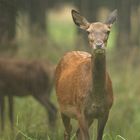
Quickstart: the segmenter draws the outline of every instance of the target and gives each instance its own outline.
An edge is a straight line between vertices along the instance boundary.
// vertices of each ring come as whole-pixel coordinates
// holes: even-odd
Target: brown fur
[[[36,99],[47,109],[50,121],[48,122],[54,122],[56,118],[56,109],[54,105],[50,102],[50,96],[51,90],[53,83],[54,67],[49,63],[48,62],[36,61],[18,60],[5,58],[0,58],[0,98],[2,101],[0,105],[1,107],[1,112],[2,130],[4,127],[4,98],[6,95],[9,99],[9,106],[10,110],[9,115],[12,126],[13,126],[13,96],[16,96],[21,97],[31,95]]]
[[[106,53],[105,49],[109,34],[112,23],[115,21],[116,15],[116,10],[111,14],[106,23],[107,24],[98,22],[94,23],[90,23],[76,11],[72,10],[72,16],[75,24],[79,26],[80,28],[85,30],[88,32],[88,36],[89,44],[92,50],[90,54],[85,52],[79,51],[73,51],[65,54],[62,58],[57,66],[56,71],[56,92],[59,104],[63,122],[65,129],[64,140],[70,140],[70,135],[72,128],[70,122],[70,118],[74,118],[78,120],[79,129],[77,131],[77,136],[78,140],[90,140],[90,138],[88,130],[94,120],[97,119],[98,121],[97,140],[102,140],[103,133],[109,114],[109,112],[113,102],[113,94],[111,81],[109,76],[106,70]]]
[[[64,56],[61,60],[57,67],[56,72],[56,90],[58,101],[60,106],[60,110],[62,114],[63,118],[67,116],[69,118],[73,118],[78,120],[80,126],[81,125],[89,125],[86,127],[89,127],[95,118],[98,119],[106,114],[107,114],[111,107],[113,102],[113,94],[111,81],[108,74],[106,72],[106,91],[104,92],[105,96],[105,100],[100,96],[102,93],[98,93],[96,94],[99,95],[94,97],[93,95],[94,99],[93,101],[91,96],[90,98],[90,93],[93,92],[92,89],[92,76],[91,55],[87,53],[78,51],[74,51],[66,54]],[[84,123],[80,124],[81,122],[79,121],[86,121],[86,123]],[[95,105],[95,108],[92,108],[93,105]],[[69,134],[71,132],[64,132]],[[81,138],[80,136],[80,138],[77,140],[81,140]],[[82,140],[86,140],[87,139],[82,139]],[[66,127],[70,127],[69,125]],[[81,119],[84,118],[86,119]],[[87,126],[82,126],[85,127]]]
[[[88,95],[89,91],[92,90],[92,80],[91,61],[91,55],[87,53],[80,51],[73,51],[64,55],[57,67],[56,72],[56,86],[58,101],[60,105],[60,109],[62,113],[66,114],[70,117],[71,117],[75,116],[76,119],[76,114],[76,113],[81,112],[84,106],[84,102],[86,102],[85,100]],[[111,81],[107,73],[107,89],[109,94],[106,93],[108,97],[108,106],[111,107],[113,101],[113,97],[111,85]],[[68,111],[71,110],[71,112]]]

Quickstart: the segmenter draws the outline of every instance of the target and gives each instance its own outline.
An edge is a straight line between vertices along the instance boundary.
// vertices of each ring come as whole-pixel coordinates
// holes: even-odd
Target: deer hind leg
[[[47,102],[48,106],[47,104],[47,109],[49,121],[50,125],[49,123],[50,126],[55,126],[56,125],[57,115],[57,110],[55,106],[49,101]]]
[[[1,118],[1,128],[3,132],[5,125],[5,103],[4,96],[2,94],[0,97],[0,112],[1,116],[0,114]]]
[[[49,123],[51,124],[48,124],[52,127],[54,127],[56,124],[57,115],[57,111],[56,107],[52,104],[48,96],[44,95],[46,96],[42,95],[43,96],[39,95],[34,95],[35,99],[39,101],[46,109],[48,111]]]
[[[105,128],[106,122],[107,122],[109,113],[106,113],[108,114],[104,114],[106,115],[98,119],[98,125],[97,136],[97,140],[102,140],[104,128]]]
[[[8,96],[9,106],[9,117],[11,125],[12,130],[13,130],[14,120],[14,106],[13,102],[14,104],[13,100],[13,96]]]
[[[61,114],[62,119],[65,129],[64,136],[64,140],[70,140],[71,130],[72,132],[72,127],[70,123],[70,118],[65,115],[62,113]]]

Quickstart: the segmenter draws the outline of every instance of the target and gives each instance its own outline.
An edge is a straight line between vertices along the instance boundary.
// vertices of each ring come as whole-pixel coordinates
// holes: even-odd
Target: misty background
[[[107,53],[107,67],[112,79],[114,94],[114,104],[111,110],[111,113],[104,134],[104,140],[140,140],[140,71],[140,0],[0,0],[0,58],[31,61],[30,60],[50,61],[55,67],[56,65],[65,52],[76,50],[90,51],[88,45],[86,33],[76,27],[72,20],[71,14],[71,10],[74,9],[78,11],[91,22],[99,21],[104,22],[110,12],[117,8],[118,12],[118,17],[117,22],[113,25],[108,42]],[[48,125],[45,109],[31,97],[27,98],[21,98],[15,97],[15,113],[14,117],[15,125],[14,123],[15,134],[13,135],[10,128],[8,117],[6,115],[6,131],[0,134],[0,140],[42,140],[51,139],[55,136],[54,140],[58,140],[63,138],[63,129],[64,131],[59,112],[58,115],[56,129],[52,135],[52,133]],[[54,88],[51,93],[51,101],[58,107]],[[91,129],[92,138],[94,139],[96,135],[95,126],[94,124]],[[75,131],[72,133],[74,140]],[[6,97],[5,99],[5,104],[7,104]]]

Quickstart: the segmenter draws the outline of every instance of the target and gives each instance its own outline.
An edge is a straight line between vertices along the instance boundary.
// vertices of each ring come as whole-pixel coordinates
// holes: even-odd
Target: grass
[[[139,71],[140,67],[139,62],[139,50],[132,49],[130,54],[126,56],[123,56],[118,53],[120,51],[117,49],[108,49],[108,70],[111,75],[113,83],[114,95],[114,104],[111,110],[110,116],[105,130],[103,140],[140,140],[140,132],[139,134],[140,126],[140,106],[139,108],[140,100],[140,96],[139,92],[140,90]],[[67,51],[75,50],[75,45],[76,31],[74,26],[72,22],[63,21],[59,20],[60,19],[55,17],[49,19],[49,36],[43,40],[30,39],[25,25],[22,25],[20,17],[19,22],[21,28],[18,27],[17,41],[19,45],[19,49],[15,57],[19,58],[38,59],[49,59],[56,64],[62,55]],[[58,114],[57,126],[56,130],[52,132],[48,126],[47,118],[46,113],[43,107],[31,97],[25,98],[15,98],[15,118],[14,135],[11,131],[7,115],[6,118],[6,127],[4,132],[0,134],[0,140],[53,140],[63,140],[63,133],[64,129],[61,121],[60,114]],[[90,130],[91,140],[95,140],[96,134],[96,127],[97,123],[96,121]],[[114,44],[115,34],[116,31],[114,27],[109,43],[111,42],[109,46],[111,46]],[[71,140],[75,140],[75,136],[76,126],[75,121],[73,121],[74,127]],[[55,96],[55,92],[53,89],[52,97],[52,101],[57,105],[57,101]],[[81,50],[81,47],[78,48]]]

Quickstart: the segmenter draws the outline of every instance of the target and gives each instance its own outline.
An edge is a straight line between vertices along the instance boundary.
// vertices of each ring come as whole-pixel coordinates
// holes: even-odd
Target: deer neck
[[[100,99],[102,100],[105,96],[105,92],[106,80],[106,57],[105,53],[94,53],[93,51],[92,58],[92,62],[91,60],[92,66],[92,81],[93,85],[92,86],[92,91],[94,92],[92,92],[94,99],[99,100],[97,99],[101,100]]]

